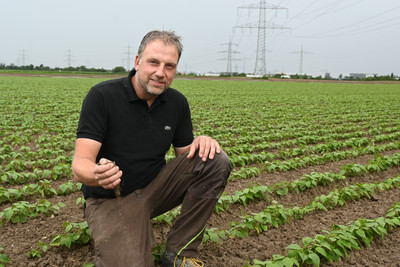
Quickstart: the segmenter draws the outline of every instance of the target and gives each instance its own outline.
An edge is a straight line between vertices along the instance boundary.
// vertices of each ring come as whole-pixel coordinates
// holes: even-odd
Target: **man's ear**
[[[135,60],[135,70],[138,71],[139,69],[140,60],[139,55],[136,55]]]

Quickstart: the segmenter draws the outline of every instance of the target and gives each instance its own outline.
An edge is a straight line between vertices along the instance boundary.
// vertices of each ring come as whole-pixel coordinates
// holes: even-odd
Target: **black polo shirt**
[[[193,139],[192,123],[189,106],[186,97],[175,89],[169,88],[163,93],[157,97],[149,109],[146,101],[139,99],[134,90],[131,79],[135,74],[135,69],[127,77],[106,81],[91,88],[83,102],[77,133],[77,138],[89,138],[102,143],[97,159],[98,162],[103,157],[115,162],[123,172],[121,186],[121,194],[125,195],[145,186],[156,176],[165,164],[165,155],[171,146],[178,147],[186,146],[192,143]],[[114,191],[105,189],[101,187],[94,187],[83,185],[82,189],[85,198],[92,197],[115,197]]]

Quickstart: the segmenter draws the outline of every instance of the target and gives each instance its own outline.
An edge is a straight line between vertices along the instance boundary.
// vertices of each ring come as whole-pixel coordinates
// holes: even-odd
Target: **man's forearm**
[[[84,159],[74,158],[72,165],[73,176],[76,181],[89,186],[100,186],[96,179],[95,180],[94,170],[95,166],[96,168],[96,163],[88,159]]]

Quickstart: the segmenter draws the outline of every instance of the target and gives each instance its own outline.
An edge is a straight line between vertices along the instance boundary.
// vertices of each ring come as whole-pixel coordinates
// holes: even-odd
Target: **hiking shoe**
[[[173,253],[166,250],[162,258],[162,266],[165,267],[203,267],[204,263],[194,258],[190,258],[182,256],[179,256]]]

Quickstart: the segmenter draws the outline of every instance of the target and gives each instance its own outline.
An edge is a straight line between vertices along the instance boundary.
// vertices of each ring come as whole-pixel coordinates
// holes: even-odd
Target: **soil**
[[[307,215],[301,220],[295,220],[278,228],[271,228],[260,235],[252,234],[244,239],[238,238],[224,240],[220,243],[210,246],[201,245],[199,249],[199,258],[203,260],[207,266],[243,266],[254,259],[268,260],[275,254],[285,255],[285,248],[290,244],[295,243],[301,245],[302,238],[306,236],[312,237],[324,230],[329,230],[332,224],[346,224],[359,218],[376,218],[384,215],[393,203],[400,201],[400,189],[394,189],[375,194],[373,200],[365,199],[348,203],[344,206],[326,212],[320,211]],[[81,197],[80,191],[66,196],[55,196],[47,199],[53,203],[62,202],[67,206],[62,208],[59,215],[50,217],[40,216],[23,224],[15,224],[7,223],[0,228],[1,244],[4,248],[4,252],[12,261],[5,266],[81,266],[85,263],[94,262],[94,250],[92,244],[69,249],[62,247],[52,247],[39,258],[30,259],[26,256],[27,252],[37,247],[37,241],[49,242],[53,236],[65,233],[63,223],[67,221],[74,222],[84,222],[83,210],[75,205],[76,198]],[[335,263],[322,262],[320,266],[400,266],[400,228],[392,231],[382,239],[377,239],[368,247],[355,251],[350,252],[348,256]],[[237,180],[228,184],[226,192],[230,194],[254,184],[272,185],[280,181],[292,181],[298,179],[304,174],[314,172],[338,172],[341,166],[350,162],[364,164],[373,158],[372,154],[352,159],[340,161],[318,166],[313,166],[283,173],[264,173],[258,177],[245,180]],[[292,193],[285,196],[276,196],[272,198],[285,206],[303,206],[312,201],[316,196],[328,193],[338,187],[357,183],[380,182],[390,177],[400,174],[400,168],[396,167],[386,171],[367,175],[304,191],[300,194]],[[219,229],[227,229],[229,222],[240,221],[242,213],[259,212],[270,204],[263,201],[257,201],[246,206],[232,206],[228,211],[219,215],[213,214],[208,223],[207,227],[215,227]],[[165,238],[169,225],[154,225],[155,236],[159,239]],[[400,151],[390,151],[382,154],[390,155]],[[10,204],[1,204],[2,210]],[[63,184],[67,179],[58,182]]]

